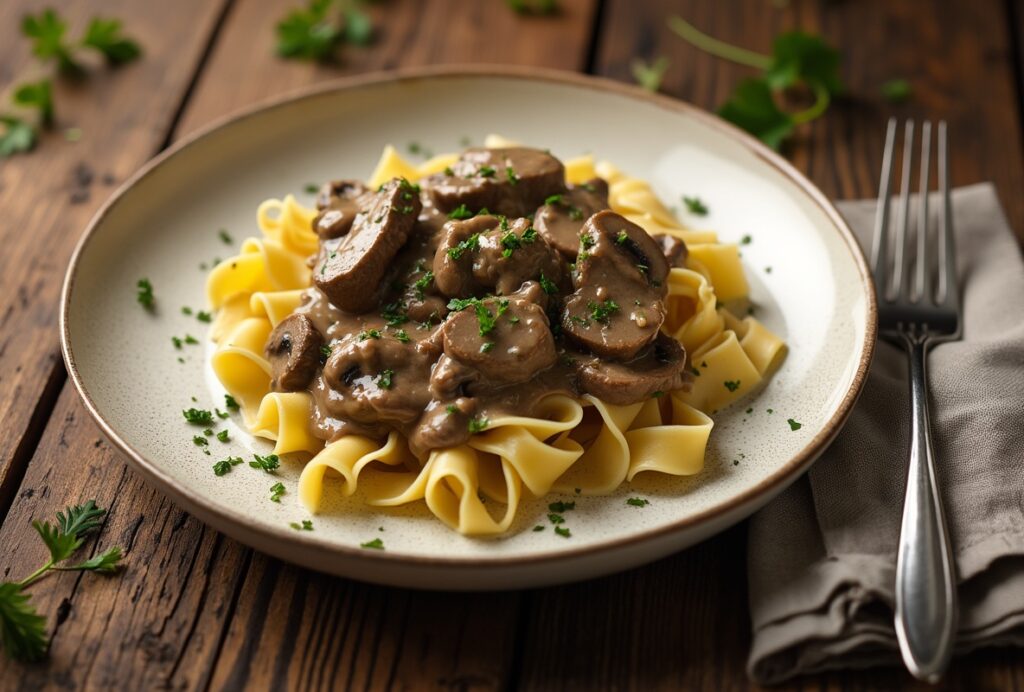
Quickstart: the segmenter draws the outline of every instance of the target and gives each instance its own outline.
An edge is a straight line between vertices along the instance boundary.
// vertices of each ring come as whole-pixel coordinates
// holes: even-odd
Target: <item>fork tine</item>
[[[955,307],[959,298],[956,265],[956,258],[953,234],[952,210],[948,172],[947,123],[943,120],[938,123],[938,182],[942,197],[942,208],[939,217],[938,268],[938,285],[936,303],[948,307]]]
[[[896,118],[890,118],[887,128],[875,223],[872,253],[872,264],[880,298],[885,299],[887,292],[887,278],[889,274],[887,266],[888,224],[890,194],[893,165],[893,153],[896,125]]]
[[[925,121],[922,125],[921,137],[922,145],[920,172],[919,207],[917,222],[917,255],[915,265],[915,295],[911,300],[918,303],[933,302],[931,287],[931,282],[926,281],[930,265],[927,253],[928,245],[927,239],[928,231],[929,186],[931,137],[931,121]]]
[[[900,213],[897,222],[894,249],[894,277],[890,297],[895,299],[904,289],[904,277],[906,250],[906,238],[909,225],[910,205],[910,188],[914,142],[914,120],[907,120],[904,127],[904,145],[899,203]]]

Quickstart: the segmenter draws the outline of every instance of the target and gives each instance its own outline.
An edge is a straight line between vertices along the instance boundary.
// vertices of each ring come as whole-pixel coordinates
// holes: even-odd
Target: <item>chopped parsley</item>
[[[549,196],[545,200],[545,205],[550,205],[561,204],[563,200],[563,194],[554,194]]]
[[[549,504],[548,508],[551,512],[555,512],[559,513],[575,509],[575,501],[566,502],[562,501],[557,501]]]
[[[515,185],[519,184],[519,178],[512,166],[506,166],[506,175],[510,184]]]
[[[385,549],[383,541],[379,537],[370,541],[360,544],[360,547],[366,549],[384,550]]]
[[[155,303],[155,299],[153,287],[148,278],[140,278],[137,283],[137,300],[146,310],[153,310]]]
[[[571,220],[578,221],[582,220],[584,216],[583,211],[577,207],[573,206],[569,208],[568,215]]]
[[[560,514],[556,513],[549,513],[547,516],[549,520],[553,524],[557,525],[559,524],[563,524],[565,521],[564,517]]]
[[[221,442],[225,443],[230,441],[229,432],[228,428],[223,430],[216,433],[217,439]]]
[[[218,476],[222,476],[231,471],[233,467],[244,462],[241,457],[227,457],[226,459],[217,461],[213,466],[214,473]]]
[[[694,197],[683,196],[682,200],[690,213],[699,216],[706,216],[708,213],[708,209],[699,197],[694,196]]]
[[[787,419],[787,421],[792,431],[799,430],[802,426],[802,424],[798,422],[791,418]]]
[[[551,295],[557,293],[558,289],[556,285],[552,281],[545,277],[544,273],[541,271],[539,282],[542,288],[546,294]]]
[[[465,252],[470,250],[475,251],[479,249],[479,233],[474,233],[468,238],[460,242],[454,247],[448,249],[447,253],[450,258],[454,260],[459,260]]]
[[[556,526],[554,529],[555,533],[565,538],[571,537],[571,532],[568,528],[560,526]]]
[[[387,325],[393,327],[399,326],[410,320],[404,311],[405,305],[399,302],[395,302],[385,305],[381,312],[381,316]]]
[[[239,410],[240,406],[233,396],[229,394],[225,394],[225,404],[228,409],[235,410]]]
[[[449,166],[446,166],[443,171],[446,176],[450,177],[454,177],[455,173],[453,169]]]
[[[198,311],[196,314],[196,318],[201,322],[210,323],[212,319],[211,313],[204,311]]]
[[[320,362],[325,363],[332,353],[332,348],[328,345],[325,344],[320,346]]]
[[[276,482],[270,489],[271,494],[270,499],[273,502],[280,503],[280,497],[286,492],[285,486],[280,482]]]
[[[319,185],[312,183],[308,183],[304,186],[304,190],[307,194],[314,195],[319,192]]]
[[[628,234],[623,230],[617,234],[616,243],[621,245],[626,243],[629,239]]]
[[[503,248],[502,256],[507,258],[511,256],[515,250],[519,249],[522,245],[533,243],[537,237],[537,232],[531,225],[521,236],[517,236],[512,230],[507,230],[501,237],[500,241]]]
[[[468,209],[464,203],[447,214],[449,219],[458,220],[465,220],[473,217],[474,213]]]
[[[402,343],[408,343],[412,340],[404,329],[398,329],[394,334],[395,338]]]
[[[176,349],[181,349],[183,344],[182,339],[176,336],[172,336],[171,339],[173,344]]]
[[[754,408],[750,407],[745,411],[746,414],[750,414],[753,413],[753,409]]]
[[[581,246],[585,249],[590,249],[596,244],[596,240],[589,234],[585,233],[580,233],[580,242]]]
[[[532,530],[534,532],[539,532],[544,530],[546,526],[542,525],[535,525]]]
[[[493,177],[496,173],[496,169],[490,166],[485,166],[480,167],[477,171],[477,175],[484,178],[488,178]]]
[[[739,387],[741,383],[739,379],[734,381],[725,381],[724,386],[731,392],[735,392]]]
[[[586,307],[590,310],[591,318],[598,322],[607,323],[612,314],[619,310],[619,305],[610,299],[599,303],[595,301],[589,301]]]
[[[222,419],[226,419],[229,418],[230,414],[229,413],[220,411],[218,408],[215,408],[214,411],[218,418]]]
[[[197,435],[193,436],[192,440],[195,445],[200,447],[209,445],[208,440],[203,436]]]
[[[212,412],[208,410],[194,408],[190,408],[182,412],[186,421],[192,424],[208,426],[214,422]]]
[[[471,434],[479,433],[487,429],[489,423],[488,419],[484,417],[473,418],[468,421],[468,429]]]
[[[665,393],[661,390],[656,390],[651,394],[652,398],[661,398],[664,394]]]
[[[289,525],[292,529],[297,530],[313,531],[313,525],[311,520],[302,520],[301,525],[296,522],[290,522]]]
[[[458,412],[458,407],[454,404],[450,404],[446,406],[446,411],[449,416]]]
[[[626,504],[631,506],[638,507],[642,507],[646,506],[650,504],[649,500],[643,498],[637,497],[633,497],[626,500]]]
[[[428,269],[413,285],[414,289],[416,290],[418,299],[422,300],[426,289],[430,287],[434,280],[434,273]]]
[[[381,333],[378,329],[362,330],[357,336],[358,341],[364,341],[368,339],[381,339]]]
[[[773,414],[774,412],[775,411],[771,408],[769,408],[765,411],[769,414]]]
[[[188,334],[186,334],[184,338],[184,343],[192,345],[199,344],[199,341],[194,337]]]
[[[766,266],[764,271],[769,274],[772,273],[772,267],[770,266]]]
[[[232,238],[226,229],[222,228],[218,231],[218,235],[222,242],[229,245],[233,242]]]
[[[181,309],[182,314],[189,316],[193,314],[193,312],[191,308],[187,306],[183,306]]]
[[[475,310],[479,325],[479,335],[484,336],[491,332],[496,327],[497,319],[508,309],[509,303],[509,299],[498,300],[498,307],[496,317],[482,302],[478,302],[475,306]]]
[[[495,345],[494,342],[488,341],[482,344],[479,351],[483,353],[487,353],[491,351]]]
[[[740,244],[745,245],[749,245],[752,241],[752,237],[748,234],[741,237]]]
[[[384,369],[377,377],[377,384],[384,389],[389,389],[392,387],[394,374],[395,374],[393,369]]]
[[[254,460],[249,462],[249,467],[256,469],[260,469],[268,473],[273,473],[279,468],[280,462],[279,458],[276,454],[272,454],[265,456],[254,454]]]
[[[699,370],[695,367],[691,365],[690,368],[690,372],[695,376],[701,376],[701,374]]]

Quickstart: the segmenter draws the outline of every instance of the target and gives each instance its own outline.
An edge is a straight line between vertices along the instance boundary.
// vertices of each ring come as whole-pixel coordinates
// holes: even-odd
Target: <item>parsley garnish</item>
[[[454,177],[455,174],[453,169],[449,166],[446,166],[443,171],[446,176],[450,177]]]
[[[582,210],[577,207],[573,206],[569,208],[568,215],[571,220],[578,221],[582,220],[584,216]]]
[[[211,313],[204,311],[198,311],[196,314],[196,319],[201,322],[210,323],[212,319]]]
[[[744,235],[741,239],[740,244],[745,245],[749,245],[752,241],[752,237],[749,235]]]
[[[682,196],[682,200],[690,213],[699,216],[706,216],[709,210],[699,197]]]
[[[563,200],[563,195],[559,193],[548,196],[545,200],[544,205],[552,205],[561,204]]]
[[[468,209],[464,203],[447,214],[449,219],[458,220],[465,220],[473,217],[474,213]]]
[[[193,314],[193,310],[189,307],[184,305],[181,309],[182,314],[187,316],[191,316]]]
[[[319,352],[320,354],[320,363],[326,363],[326,361],[330,356],[332,352],[331,346],[325,344],[320,346]]]
[[[559,513],[575,509],[575,501],[566,502],[562,501],[557,501],[549,504],[548,508],[551,512],[555,512]]]
[[[395,373],[393,369],[384,369],[377,377],[377,382],[380,387],[384,389],[390,389],[393,383],[392,381]]]
[[[454,404],[450,404],[446,406],[446,411],[449,416],[458,412],[458,407]]]
[[[496,169],[490,166],[485,166],[480,167],[477,171],[477,175],[484,178],[488,178],[493,177],[496,173]]]
[[[571,537],[571,531],[567,527],[559,526],[555,526],[554,529],[555,533],[565,538]]]
[[[385,305],[382,310],[381,315],[387,325],[393,327],[399,326],[409,320],[408,316],[404,313],[405,305],[399,302],[395,302]]]
[[[455,247],[447,249],[447,253],[450,258],[454,260],[459,260],[466,251],[469,250],[475,251],[479,249],[479,233],[474,233],[468,238],[459,242]]]
[[[208,410],[194,408],[183,410],[183,415],[187,422],[192,424],[208,426],[214,422],[212,413]]]
[[[413,285],[417,293],[418,299],[422,300],[425,290],[431,285],[434,280],[434,273],[428,269]]]
[[[519,178],[512,166],[508,166],[506,169],[506,173],[509,183],[516,186],[519,182]]]
[[[562,524],[566,521],[563,516],[557,513],[549,513],[547,516],[550,522],[555,525]]]
[[[398,329],[394,334],[395,338],[402,343],[408,343],[412,340],[404,329]]]
[[[642,507],[646,506],[650,504],[649,500],[642,498],[637,497],[633,497],[626,500],[626,504],[631,506],[638,507]]]
[[[86,536],[100,527],[105,510],[96,506],[94,499],[82,505],[72,506],[57,514],[57,525],[53,526],[48,522],[33,521],[33,525],[51,555],[45,564],[20,581],[0,583],[0,640],[9,658],[35,662],[45,656],[47,648],[46,618],[38,614],[24,590],[52,570],[97,572],[110,575],[119,569],[123,553],[122,547],[114,546],[84,561],[71,565],[59,564],[71,557],[84,543]]]
[[[280,503],[280,497],[284,494],[286,490],[285,486],[280,482],[276,482],[270,489],[271,494],[270,498],[271,502]]]
[[[468,421],[468,429],[471,434],[482,432],[487,428],[489,423],[488,419],[484,417],[473,418]]]
[[[541,272],[539,282],[542,288],[546,294],[551,295],[557,293],[558,289],[556,285],[553,282],[546,278],[543,272]]]
[[[502,256],[507,258],[511,256],[515,250],[520,248],[524,244],[531,244],[536,240],[537,234],[536,230],[531,226],[521,236],[517,236],[511,229],[502,234],[500,241],[503,248]]]
[[[593,301],[588,301],[587,308],[590,310],[591,318],[598,322],[607,323],[612,314],[619,310],[619,305],[614,301],[609,299],[600,303]]]
[[[719,110],[719,115],[759,138],[769,146],[776,149],[790,136],[797,125],[819,118],[828,109],[832,97],[841,92],[843,87],[839,74],[840,53],[817,36],[797,31],[782,33],[775,38],[771,55],[765,55],[734,46],[706,35],[678,16],[673,16],[668,21],[670,29],[696,47],[714,55],[760,70],[762,76],[741,81],[731,97]],[[816,96],[814,104],[798,113],[781,110],[775,94],[803,84]]]
[[[227,230],[222,228],[218,231],[218,235],[222,242],[226,244],[230,244],[233,242],[231,237]]]
[[[331,12],[335,4],[330,0],[310,0],[306,6],[293,10],[276,24],[277,43],[276,50],[281,57],[329,62],[334,58],[338,47],[344,42],[356,45],[368,45],[373,39],[373,26],[370,18],[351,3],[346,4],[341,12]]]
[[[226,428],[225,430],[219,431],[216,435],[217,439],[221,442],[225,443],[230,441],[229,432]]]
[[[585,249],[590,249],[596,244],[596,240],[588,233],[580,233],[580,242],[581,246]]]
[[[378,329],[362,330],[357,336],[358,341],[364,341],[368,339],[381,339],[381,333]]]
[[[360,547],[366,549],[384,550],[385,549],[383,541],[379,537],[370,541],[360,544]]]
[[[739,387],[741,383],[739,379],[734,381],[725,381],[724,386],[731,392],[735,392]]]
[[[799,430],[802,426],[802,424],[798,422],[791,418],[787,419],[787,421],[792,431]]]
[[[171,339],[173,344],[176,349],[181,349],[183,342],[181,338],[172,335]]]
[[[192,440],[195,445],[201,447],[206,446],[209,444],[208,440],[203,436],[197,435],[193,436]]]
[[[479,351],[483,353],[487,353],[491,351],[495,345],[494,342],[488,341],[480,345]]]
[[[261,469],[267,473],[273,473],[279,468],[280,462],[279,458],[276,454],[272,454],[265,456],[254,454],[254,460],[249,462],[249,467],[256,469]]]
[[[142,278],[137,281],[137,299],[138,303],[148,310],[154,309],[155,299],[152,283],[147,278]]]
[[[226,408],[233,410],[239,410],[240,406],[233,396],[229,394],[225,394],[225,402]]]
[[[542,525],[535,525],[532,530],[534,532],[539,532],[544,530],[546,526]]]
[[[616,243],[620,245],[627,243],[629,241],[629,237],[627,233],[623,230],[617,234]]]
[[[312,195],[318,194],[319,190],[319,185],[312,183],[307,183],[303,188],[305,193]]]
[[[233,467],[243,463],[243,459],[240,457],[227,457],[226,459],[215,462],[213,466],[213,470],[216,476],[222,476],[231,471]]]
[[[631,67],[633,76],[636,82],[644,89],[651,92],[658,92],[665,72],[669,64],[669,60],[663,56],[649,64],[639,59],[633,60]]]
[[[301,525],[296,522],[290,522],[289,526],[295,530],[300,530],[313,531],[313,525],[311,520],[302,520]]]

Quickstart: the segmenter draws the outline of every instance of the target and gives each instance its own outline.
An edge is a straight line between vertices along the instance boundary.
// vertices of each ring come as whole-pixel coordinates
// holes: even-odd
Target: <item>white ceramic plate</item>
[[[581,579],[639,565],[700,541],[755,511],[804,471],[838,431],[857,397],[871,357],[875,334],[875,307],[865,262],[848,228],[823,196],[785,161],[733,127],[688,105],[607,81],[533,70],[467,69],[425,70],[351,80],[246,111],[178,144],[141,169],[97,214],[76,250],[67,274],[62,307],[62,345],[70,375],[97,423],[148,481],[206,523],[257,549],[312,568],[370,581],[425,588],[474,589],[515,588]],[[789,342],[789,356],[764,390],[717,414],[704,472],[692,478],[647,475],[608,497],[579,499],[567,518],[572,538],[528,530],[543,519],[550,498],[522,506],[510,535],[488,541],[456,535],[418,506],[380,511],[334,498],[314,520],[314,531],[294,531],[288,523],[306,518],[295,491],[301,464],[285,461],[279,475],[288,489],[280,504],[269,502],[269,488],[277,479],[243,466],[220,478],[211,471],[215,458],[270,449],[231,421],[232,443],[212,442],[210,457],[191,442],[195,430],[183,421],[181,409],[222,404],[222,391],[205,364],[209,344],[174,349],[171,335],[205,337],[206,326],[181,313],[181,306],[204,307],[205,262],[230,255],[243,237],[258,234],[254,213],[261,200],[293,192],[311,202],[303,190],[309,182],[368,176],[384,144],[416,142],[437,152],[460,148],[466,136],[477,142],[492,131],[568,158],[588,151],[654,183],[659,194],[693,226],[714,228],[725,241],[753,236],[742,252],[759,318]],[[144,276],[153,281],[159,308],[154,316],[136,304],[136,281]],[[689,217],[679,202],[682,195],[698,195],[712,211],[704,218]],[[361,549],[358,545],[380,536],[386,551]],[[645,508],[626,505],[625,498],[640,495],[651,501]],[[227,247],[218,237],[217,229],[228,228],[236,243]],[[803,425],[792,432],[789,417]]]

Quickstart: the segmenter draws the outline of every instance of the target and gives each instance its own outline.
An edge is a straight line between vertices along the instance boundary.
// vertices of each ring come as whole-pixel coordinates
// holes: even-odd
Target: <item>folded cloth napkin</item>
[[[747,672],[756,682],[774,683],[796,675],[830,669],[895,664],[900,661],[893,623],[895,566],[909,451],[909,394],[904,351],[880,341],[862,394],[843,430],[807,474],[752,518],[749,529],[748,562],[753,638]],[[929,356],[930,413],[939,480],[956,561],[959,589],[958,652],[994,645],[1024,645],[1024,263],[991,184],[982,184],[953,191],[954,218],[963,302],[963,339],[934,347]],[[869,249],[876,203],[872,200],[837,205],[864,247]]]

